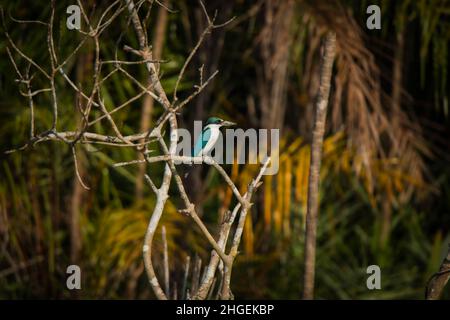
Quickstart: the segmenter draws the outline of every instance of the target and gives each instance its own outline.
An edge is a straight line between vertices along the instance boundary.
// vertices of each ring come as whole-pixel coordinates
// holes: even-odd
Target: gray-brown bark
[[[316,236],[317,222],[319,203],[319,183],[323,141],[325,130],[326,116],[331,82],[332,70],[336,48],[336,37],[334,33],[329,33],[326,38],[324,46],[324,52],[321,60],[320,85],[316,103],[312,142],[311,147],[311,156],[308,189],[305,243],[305,259],[304,286],[303,299],[313,299],[314,295],[315,262],[316,248]]]

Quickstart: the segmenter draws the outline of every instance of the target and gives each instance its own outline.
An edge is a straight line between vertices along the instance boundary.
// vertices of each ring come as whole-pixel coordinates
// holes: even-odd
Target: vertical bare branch
[[[55,80],[55,70],[57,63],[57,59],[55,50],[54,46],[53,35],[53,24],[55,12],[55,1],[53,0],[51,2],[51,14],[50,21],[48,25],[48,34],[47,38],[50,60],[52,70],[50,79],[51,91],[53,110],[53,117],[52,130],[56,131],[57,122],[58,116],[58,102],[56,93]]]
[[[168,13],[167,9],[162,6],[160,6],[158,10],[158,14],[155,32],[154,33],[154,40],[152,44],[153,52],[153,58],[157,60],[161,59],[162,54],[162,50],[166,32]],[[144,132],[148,131],[151,122],[154,103],[154,99],[150,95],[146,95],[143,102],[141,113],[140,132]],[[142,161],[138,168],[138,173],[136,179],[136,184],[135,188],[136,192],[136,197],[138,201],[142,200],[143,196],[143,177],[145,173],[146,169],[146,163]],[[139,153],[139,159],[144,159],[143,155]],[[151,85],[151,79],[149,79],[148,84]],[[168,0],[164,0],[164,4],[166,4]]]
[[[78,180],[83,187],[84,188],[87,190],[91,189],[90,188],[86,186],[82,179],[79,171],[78,164],[75,147],[72,147],[72,152],[74,164],[74,166],[77,178],[78,178]]]
[[[304,286],[303,299],[313,299],[314,295],[315,261],[316,247],[316,236],[317,222],[319,203],[319,190],[320,170],[327,109],[331,83],[332,70],[333,66],[336,48],[336,37],[334,33],[329,33],[325,39],[323,55],[321,60],[320,85],[316,103],[311,150],[311,156],[308,189],[305,243],[305,259]]]
[[[153,237],[163,212],[164,207],[168,197],[168,192],[172,175],[170,167],[166,164],[163,177],[163,182],[156,195],[157,199],[147,230],[144,241],[143,252],[145,268],[151,285],[158,299],[166,300],[167,298],[160,285],[155,273],[151,259],[151,250]],[[150,74],[150,78],[155,89],[162,101],[166,109],[170,109],[170,104],[158,77],[154,63],[150,62],[152,59],[152,55],[149,49],[143,28],[133,1],[131,0],[125,0],[131,17],[134,28],[139,44],[141,53],[143,58],[150,61],[146,63],[147,69]],[[176,144],[178,140],[176,129],[178,128],[175,117],[172,113],[169,118],[171,134],[169,152],[171,154],[175,154],[176,150]]]
[[[167,239],[166,230],[165,226],[162,226],[162,233],[163,253],[164,277],[165,291],[165,292],[167,296],[170,296],[170,284],[169,263],[168,252]]]
[[[229,255],[230,259],[229,258],[228,264],[224,262],[224,274],[222,286],[221,297],[223,300],[233,299],[233,297],[230,286],[233,263],[238,253],[239,244],[241,240],[246,218],[251,206],[251,199],[253,194],[262,182],[260,182],[262,176],[266,170],[271,160],[270,158],[267,158],[263,164],[258,175],[252,182],[249,186],[248,190],[245,197],[246,203],[242,207],[239,218],[237,227],[233,238],[232,245]]]

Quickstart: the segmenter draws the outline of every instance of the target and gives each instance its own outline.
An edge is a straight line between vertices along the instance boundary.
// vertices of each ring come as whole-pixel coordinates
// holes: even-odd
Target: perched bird
[[[232,126],[236,124],[216,117],[210,117],[207,121],[203,129],[196,142],[193,150],[191,156],[195,157],[207,154],[213,148],[219,137],[220,133],[220,128],[223,127]]]
[[[218,139],[220,134],[220,127],[232,126],[236,124],[216,117],[210,117],[207,121],[194,146],[191,153],[191,157],[196,157],[208,154],[214,146]],[[185,179],[191,173],[192,167],[184,174]],[[188,165],[191,166],[191,164]]]

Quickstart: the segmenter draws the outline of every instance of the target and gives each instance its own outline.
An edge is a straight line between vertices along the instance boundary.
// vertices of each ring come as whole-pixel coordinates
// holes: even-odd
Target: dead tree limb
[[[188,197],[182,179],[178,173],[175,154],[178,141],[178,131],[177,114],[213,80],[217,71],[204,81],[201,74],[199,84],[195,86],[193,92],[183,100],[178,101],[176,90],[190,61],[206,35],[232,21],[232,19],[222,24],[214,24],[216,14],[210,18],[202,1],[200,4],[207,18],[208,25],[180,71],[175,86],[173,101],[169,100],[160,80],[158,72],[160,60],[154,58],[154,49],[147,39],[146,22],[139,17],[139,9],[145,5],[149,5],[148,16],[152,1],[118,0],[109,5],[96,21],[78,1],[87,30],[79,29],[82,39],[67,57],[58,57],[53,38],[55,20],[55,1],[52,0],[49,22],[39,22],[47,28],[48,66],[40,65],[22,51],[5,30],[8,43],[7,52],[17,74],[19,86],[24,86],[19,91],[28,100],[31,111],[30,132],[29,140],[23,146],[5,153],[20,151],[46,141],[58,141],[66,144],[71,148],[76,176],[80,184],[87,189],[78,169],[76,146],[86,144],[100,144],[112,147],[135,148],[139,159],[125,163],[119,163],[115,165],[142,164],[144,160],[147,166],[162,160],[165,164],[160,187],[156,186],[151,177],[143,172],[146,181],[157,197],[146,232],[142,249],[145,270],[152,289],[158,299],[166,299],[177,297],[204,299],[213,296],[213,291],[224,299],[231,299],[231,275],[233,264],[236,259],[246,217],[251,207],[251,197],[261,183],[260,181],[270,162],[270,158],[265,159],[259,173],[251,183],[243,196],[225,170],[210,157],[202,157],[200,162],[211,166],[217,170],[238,201],[234,209],[224,221],[219,221],[218,235],[213,235],[208,229],[197,213],[195,206]],[[189,268],[189,261],[185,269],[185,276],[180,293],[175,283],[170,285],[169,269],[169,256],[165,229],[163,229],[164,255],[164,268],[162,286],[158,280],[152,260],[152,249],[153,239],[160,223],[169,194],[169,189],[172,179],[184,204],[183,210],[196,223],[201,233],[208,241],[212,249],[211,257],[202,272],[200,264]],[[140,134],[123,135],[116,124],[115,113],[144,96],[152,98],[165,109],[153,128],[144,128]],[[122,49],[138,57],[138,61],[126,61],[117,59],[118,41],[114,59],[102,60],[100,53],[100,34],[119,17],[125,13],[134,30],[140,48],[132,48],[125,45]],[[88,41],[93,41],[93,83],[90,89],[82,88],[62,69]],[[58,131],[59,104],[63,103],[58,98],[58,77],[68,84],[65,89],[72,90],[78,101],[77,109],[81,116],[76,129],[72,131]],[[113,75],[124,76],[138,87],[138,93],[121,104],[108,106],[102,98],[102,89]],[[50,129],[36,133],[33,97],[49,91],[48,108],[52,111],[53,117]],[[142,65],[147,68],[149,83],[143,84],[125,69],[130,65]],[[33,77],[29,77],[31,70],[38,73],[45,83],[44,87],[35,89],[31,82]],[[113,134],[108,136],[94,131],[101,121],[112,128]],[[163,152],[161,156],[150,156],[149,143],[158,142]],[[195,269],[195,286],[188,292],[187,285],[189,269]],[[20,66],[15,59],[14,54],[24,60],[28,66],[25,72],[20,70]],[[15,20],[16,24],[37,23],[33,21]],[[235,220],[237,224],[234,234],[230,231]],[[105,76],[104,66],[113,67]],[[101,112],[100,116],[93,118],[93,111]],[[169,144],[163,139],[163,135],[169,135]],[[230,238],[231,247],[227,254],[227,243]],[[217,282],[219,288],[214,288]]]
[[[321,60],[320,85],[316,103],[315,114],[311,147],[311,154],[308,189],[306,224],[305,243],[305,262],[303,299],[313,299],[314,295],[315,262],[316,248],[316,239],[317,221],[319,205],[319,190],[320,170],[327,109],[331,83],[332,69],[334,61],[336,46],[336,37],[334,33],[329,33],[325,40],[323,54]]]

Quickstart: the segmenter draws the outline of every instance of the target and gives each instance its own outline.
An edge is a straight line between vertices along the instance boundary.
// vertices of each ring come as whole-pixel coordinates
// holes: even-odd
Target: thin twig
[[[189,64],[199,48],[203,42],[207,34],[208,34],[214,29],[219,28],[225,26],[233,21],[236,18],[234,17],[222,24],[218,25],[214,24],[216,17],[216,13],[212,19],[209,16],[203,2],[199,0],[199,2],[206,17],[208,24],[198,39],[196,44],[190,53],[182,67],[176,81],[173,94],[173,103],[178,100],[177,93],[179,85]]]
[[[72,151],[74,164],[76,175],[78,179],[78,180],[83,188],[87,190],[90,190],[90,188],[86,186],[86,185],[83,181],[80,174],[78,167],[77,157],[76,154],[75,147],[72,147],[71,149]]]

